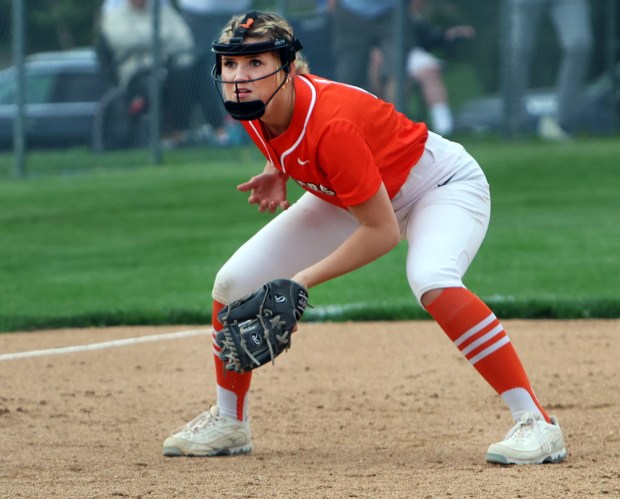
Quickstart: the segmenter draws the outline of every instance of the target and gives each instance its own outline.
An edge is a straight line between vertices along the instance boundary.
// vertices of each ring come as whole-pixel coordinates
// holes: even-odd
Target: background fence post
[[[500,64],[499,71],[500,93],[502,104],[502,117],[504,137],[510,139],[514,137],[518,130],[519,125],[518,120],[522,96],[517,94],[512,83],[512,72],[515,66],[514,58],[515,54],[516,35],[514,32],[511,20],[515,13],[511,9],[511,4],[506,0],[502,0],[500,7]]]
[[[408,17],[408,3],[404,0],[399,0],[396,7],[393,12],[393,19],[392,28],[394,31],[394,48],[396,55],[394,59],[396,64],[396,68],[394,68],[395,82],[395,89],[394,104],[397,110],[406,114],[407,105],[406,100],[406,59],[405,38],[406,20]]]
[[[25,39],[24,0],[13,0],[12,10],[13,16],[12,43],[13,59],[16,70],[16,89],[15,110],[13,134],[14,166],[14,174],[17,176],[25,176],[26,172],[25,157],[26,153],[25,134],[25,65],[24,67]]]
[[[610,80],[610,92],[609,103],[611,111],[611,132],[613,133],[617,130],[618,120],[618,105],[616,102],[616,97],[618,88],[617,61],[620,50],[620,40],[617,39],[617,31],[616,27],[617,17],[617,13],[616,0],[607,0],[607,42],[606,40],[607,52],[606,57]]]
[[[161,5],[161,1],[152,1],[149,6],[152,14],[152,42],[153,64],[150,79],[150,141],[151,163],[158,165],[162,163],[161,140],[160,142],[161,128],[160,118],[161,114],[161,105],[160,100],[161,96],[160,79],[160,75],[162,71],[161,58],[160,21]]]

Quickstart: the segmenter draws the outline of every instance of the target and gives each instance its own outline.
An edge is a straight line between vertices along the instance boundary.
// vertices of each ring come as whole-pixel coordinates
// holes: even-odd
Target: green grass
[[[261,158],[251,147],[237,151],[193,149],[166,154],[163,166],[148,166],[148,153],[142,151],[95,156],[83,150],[33,153],[29,156],[29,178],[15,179],[10,177],[11,156],[0,156],[0,174],[6,174],[0,182],[0,327],[1,331],[49,327],[123,324],[208,323],[210,319],[210,290],[216,271],[229,255],[272,216],[259,213],[246,203],[246,195],[235,191],[235,185],[263,168]],[[620,271],[620,178],[617,159],[620,155],[620,141],[615,139],[581,140],[564,145],[522,142],[465,141],[466,145],[484,167],[493,189],[493,216],[487,239],[466,277],[467,286],[486,300],[503,317],[619,317],[618,278]],[[404,273],[405,246],[401,243],[392,253],[359,271],[313,289],[308,320],[417,319],[427,317],[410,294]]]
[[[471,283],[480,288],[482,294],[492,297],[493,289],[506,300],[527,303],[523,316],[552,314],[614,316],[620,315],[618,278],[620,267],[620,178],[618,170],[620,143],[617,139],[587,140],[562,145],[533,143],[499,144],[491,147],[471,145],[470,149],[485,167],[492,187],[493,213],[489,235],[472,270]],[[572,313],[565,311],[574,307]]]

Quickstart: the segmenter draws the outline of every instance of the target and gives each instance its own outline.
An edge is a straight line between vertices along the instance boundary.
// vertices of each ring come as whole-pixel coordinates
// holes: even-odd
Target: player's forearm
[[[265,168],[264,166],[263,173],[277,173],[278,171],[276,167],[269,161],[266,161]]]
[[[387,231],[374,227],[361,226],[332,253],[322,260],[296,274],[292,279],[308,288],[312,287],[358,269],[379,258],[393,249],[399,241],[399,235],[393,231]]]
[[[332,253],[322,260],[297,274],[293,279],[308,288],[355,270],[373,261],[393,249],[400,239],[400,230],[385,186],[382,183],[376,193],[366,201],[349,208],[361,225]]]

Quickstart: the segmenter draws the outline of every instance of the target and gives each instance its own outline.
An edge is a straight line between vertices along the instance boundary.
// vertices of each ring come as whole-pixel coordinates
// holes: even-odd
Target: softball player
[[[463,285],[463,276],[480,247],[488,227],[490,212],[489,186],[479,165],[460,145],[428,131],[424,124],[412,122],[389,104],[360,89],[311,75],[288,22],[274,13],[252,12],[232,18],[213,47],[217,59],[213,72],[227,111],[242,123],[252,140],[268,160],[263,172],[238,186],[261,211],[284,210],[233,254],[217,274],[213,290],[213,327],[216,334],[222,327],[216,317],[225,304],[242,297],[272,278],[289,278],[309,288],[362,267],[390,251],[402,238],[408,241],[406,272],[413,294],[475,368],[507,404],[516,423],[502,442],[491,444],[485,458],[492,463],[536,464],[563,460],[566,455],[562,433],[556,418],[547,414],[536,397],[517,354],[499,320],[483,302]],[[248,395],[252,373],[225,372],[216,354],[217,404],[164,441],[163,455],[213,456],[248,453],[252,447],[248,411]],[[286,199],[286,181],[294,181],[307,191],[292,207]]]

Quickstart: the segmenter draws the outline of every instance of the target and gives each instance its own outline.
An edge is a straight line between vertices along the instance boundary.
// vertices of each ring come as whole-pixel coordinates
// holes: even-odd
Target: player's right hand
[[[247,201],[251,204],[257,204],[260,212],[268,211],[274,214],[278,207],[284,210],[288,209],[290,205],[286,198],[286,181],[287,177],[278,172],[271,172],[267,173],[262,173],[253,177],[248,181],[237,186],[237,189],[242,192],[252,191]]]

